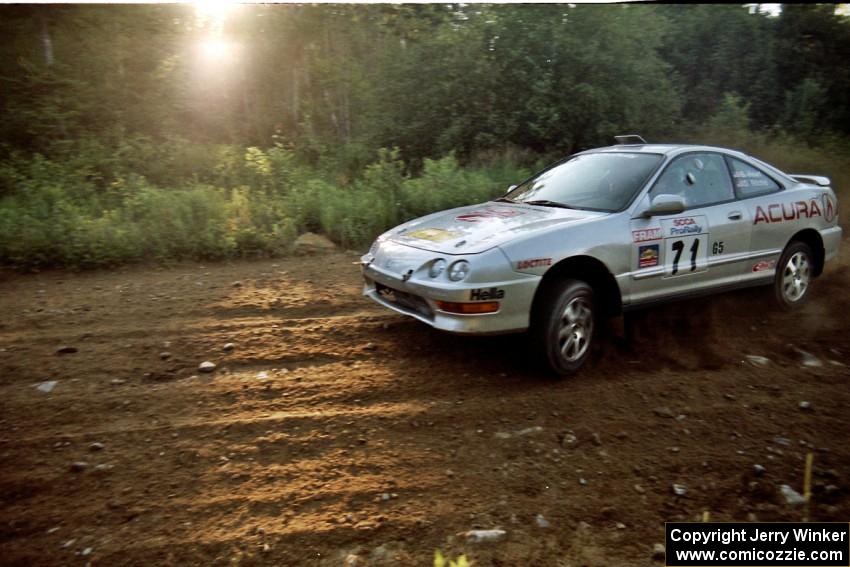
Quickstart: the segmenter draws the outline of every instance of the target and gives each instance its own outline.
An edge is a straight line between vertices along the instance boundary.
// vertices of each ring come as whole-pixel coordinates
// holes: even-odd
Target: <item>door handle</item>
[[[740,220],[742,217],[742,213],[739,211],[733,211],[728,213],[728,218],[731,220]]]

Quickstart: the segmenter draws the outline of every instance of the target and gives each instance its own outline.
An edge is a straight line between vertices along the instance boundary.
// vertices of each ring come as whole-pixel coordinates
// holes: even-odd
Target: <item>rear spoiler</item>
[[[813,184],[824,187],[829,187],[831,183],[830,179],[826,177],[813,175],[801,174],[791,174],[790,176],[797,181],[803,183],[808,183]]]

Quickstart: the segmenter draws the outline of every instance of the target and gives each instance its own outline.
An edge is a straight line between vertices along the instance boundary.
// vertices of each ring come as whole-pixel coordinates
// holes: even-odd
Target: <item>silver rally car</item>
[[[600,319],[653,303],[748,286],[771,285],[779,305],[789,310],[805,302],[813,279],[837,253],[843,230],[838,224],[838,204],[828,178],[812,175],[790,175],[739,151],[709,146],[648,144],[638,136],[620,136],[617,145],[578,153],[534,175],[494,201],[445,211],[412,220],[381,235],[360,260],[365,281],[364,294],[380,304],[447,332],[474,334],[530,331],[541,358],[557,374],[572,374],[586,361]]]

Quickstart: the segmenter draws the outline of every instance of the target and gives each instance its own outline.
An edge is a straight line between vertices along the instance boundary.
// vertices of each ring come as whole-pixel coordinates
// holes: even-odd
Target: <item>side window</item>
[[[661,194],[670,194],[682,196],[685,200],[685,204],[688,208],[708,205],[734,199],[734,194],[729,175],[729,171],[721,155],[712,153],[694,153],[681,156],[673,160],[654,185],[650,193],[651,197]]]
[[[780,188],[778,184],[760,170],[743,162],[733,158],[729,158],[730,166],[735,187],[736,192],[739,198],[747,198],[778,191]]]

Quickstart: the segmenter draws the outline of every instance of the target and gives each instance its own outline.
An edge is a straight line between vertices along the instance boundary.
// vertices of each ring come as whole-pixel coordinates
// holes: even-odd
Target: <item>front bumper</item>
[[[360,263],[365,282],[363,294],[381,305],[399,313],[413,317],[437,329],[459,334],[493,334],[519,332],[528,328],[531,306],[540,276],[512,272],[508,263],[501,277],[484,282],[459,282],[435,281],[427,276],[421,268],[434,257],[434,253],[422,251],[421,257],[405,264],[413,266],[411,274],[381,267],[381,262],[366,254]],[[448,313],[438,308],[437,301],[461,302],[499,300],[499,312],[483,314],[466,314]],[[501,251],[493,250],[497,254],[502,255]],[[421,255],[414,251],[413,256]]]

